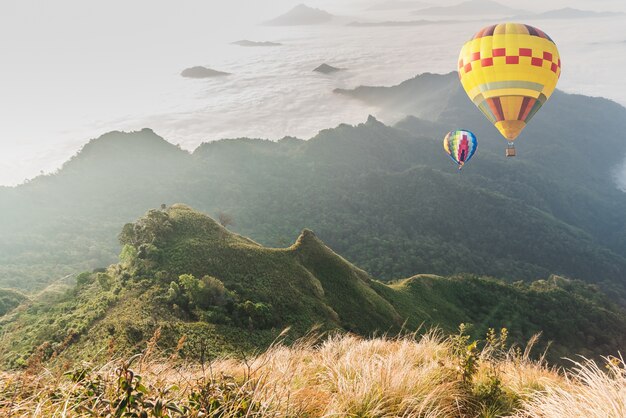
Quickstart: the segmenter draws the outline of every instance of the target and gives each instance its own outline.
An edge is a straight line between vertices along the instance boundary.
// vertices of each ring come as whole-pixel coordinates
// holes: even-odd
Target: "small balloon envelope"
[[[444,138],[443,143],[443,147],[445,151],[449,156],[458,166],[459,170],[470,160],[476,151],[478,143],[476,137],[472,132],[465,130],[456,130],[448,133]]]

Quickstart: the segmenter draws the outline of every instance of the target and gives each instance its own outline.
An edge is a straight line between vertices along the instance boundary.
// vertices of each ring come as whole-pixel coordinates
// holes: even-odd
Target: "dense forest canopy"
[[[233,229],[269,246],[283,246],[292,241],[303,228],[309,228],[348,259],[381,279],[403,278],[417,273],[452,274],[466,272],[516,280],[531,280],[556,274],[600,284],[610,293],[623,295],[626,270],[626,224],[622,221],[626,208],[626,194],[616,188],[612,172],[623,156],[617,151],[626,119],[626,109],[610,101],[557,92],[518,141],[518,158],[503,158],[504,143],[464,96],[454,75],[425,74],[393,88],[362,89],[345,93],[390,108],[397,106],[423,118],[409,117],[391,128],[372,118],[358,126],[343,125],[322,131],[308,142],[290,137],[276,142],[254,139],[232,139],[203,144],[191,154],[167,142],[149,129],[131,133],[112,132],[91,141],[56,174],[39,177],[16,188],[0,188],[0,230],[0,286],[36,290],[63,276],[114,262],[121,248],[116,239],[119,226],[164,203],[184,202],[215,216],[221,211],[234,219]],[[479,151],[460,175],[441,150],[441,136],[451,128],[462,126],[478,134]]]

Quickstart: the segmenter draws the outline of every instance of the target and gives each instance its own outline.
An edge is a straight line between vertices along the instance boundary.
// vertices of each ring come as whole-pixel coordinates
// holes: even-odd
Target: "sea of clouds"
[[[244,136],[277,139],[290,135],[308,139],[322,129],[345,123],[355,124],[364,121],[370,113],[391,124],[401,115],[386,115],[380,110],[331,92],[335,88],[351,88],[361,85],[394,85],[423,72],[447,73],[454,70],[461,44],[476,31],[497,18],[407,27],[352,27],[345,24],[353,20],[407,20],[420,18],[404,11],[368,12],[356,7],[352,16],[345,6],[337,23],[327,25],[300,27],[271,27],[259,25],[262,15],[240,10],[228,20],[196,16],[193,9],[182,7],[178,15],[145,13],[140,20],[142,10],[130,10],[127,15],[96,16],[85,18],[92,10],[76,2],[78,21],[68,27],[56,28],[54,32],[24,33],[20,42],[0,41],[0,50],[8,63],[0,82],[0,184],[13,185],[44,172],[54,171],[88,140],[111,130],[138,130],[148,126],[170,141],[190,150],[205,141]],[[625,16],[569,20],[539,20],[526,22],[542,28],[559,44],[564,70],[558,87],[564,91],[606,97],[626,105],[626,49]],[[202,65],[233,74],[226,77],[207,79],[187,79],[179,76],[183,68]],[[279,47],[241,47],[230,43],[242,39],[281,42]],[[324,62],[347,70],[331,75],[316,74],[313,69]],[[45,29],[52,25],[43,13],[28,24]],[[626,164],[621,176],[626,189]]]

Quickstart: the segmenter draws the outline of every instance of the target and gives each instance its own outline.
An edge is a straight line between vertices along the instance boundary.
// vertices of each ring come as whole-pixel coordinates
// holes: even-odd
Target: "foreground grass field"
[[[105,349],[102,354],[101,366],[60,364],[46,367],[34,358],[24,372],[0,374],[0,415],[14,417],[116,416],[121,417],[472,417],[525,417],[560,418],[564,417],[609,418],[626,417],[626,373],[623,359],[607,358],[602,365],[583,359],[567,370],[549,368],[540,360],[531,360],[529,356],[533,342],[524,350],[506,347],[506,330],[496,333],[492,329],[483,342],[470,341],[462,330],[456,335],[446,338],[437,332],[393,338],[364,339],[351,335],[305,338],[288,347],[278,343],[254,358],[232,359],[211,359],[195,364],[181,362],[175,353],[164,358],[158,349],[159,331],[154,335],[143,352],[125,361],[109,359]],[[179,344],[179,349],[185,345],[184,337]]]

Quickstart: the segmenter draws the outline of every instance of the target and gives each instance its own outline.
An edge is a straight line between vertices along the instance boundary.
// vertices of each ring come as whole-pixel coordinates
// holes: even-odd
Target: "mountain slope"
[[[625,128],[626,109],[610,100],[565,94],[558,90],[532,121],[516,143],[521,158],[505,161],[500,157],[505,142],[473,106],[459,85],[456,72],[445,75],[429,75],[412,79],[393,87],[363,87],[343,93],[381,108],[419,117],[426,120],[408,119],[395,125],[415,135],[426,134],[442,136],[452,126],[462,126],[478,134],[480,147],[478,158],[472,162],[473,170],[466,175],[484,184],[486,188],[523,200],[550,213],[557,218],[586,231],[619,254],[626,255],[626,230],[620,214],[626,207],[626,194],[617,189],[614,179],[616,167],[620,166],[626,156],[623,152],[614,152],[623,148],[623,139],[616,133]],[[430,112],[433,106],[428,104],[429,99],[438,103],[437,114]],[[437,91],[441,92],[441,98],[437,101]]]
[[[11,289],[4,289],[0,288],[0,317],[8,313],[28,299],[28,297],[22,293],[18,291]]]
[[[393,128],[372,119],[357,126],[342,125],[322,131],[308,142],[289,137],[277,142],[247,139],[232,139],[203,144],[190,155],[149,131],[108,134],[96,140],[56,174],[40,177],[25,185],[0,190],[0,286],[39,289],[60,276],[113,263],[120,248],[115,239],[119,225],[136,218],[148,208],[181,200],[211,214],[225,212],[235,217],[235,230],[269,246],[284,245],[304,228],[313,228],[318,236],[349,259],[383,280],[425,272],[444,275],[466,272],[495,276],[512,280],[532,280],[555,273],[604,285],[603,289],[623,295],[626,284],[626,227],[622,215],[626,209],[626,196],[612,181],[614,167],[621,163],[626,110],[612,101],[556,92],[518,140],[519,157],[506,160],[503,155],[504,142],[460,89],[456,74],[440,75],[426,74],[393,88],[359,89],[373,104],[392,109],[398,106],[422,118],[408,118]],[[441,149],[440,138],[453,127],[465,127],[479,136],[479,151],[459,175]]]
[[[377,106],[429,120],[436,120],[447,107],[449,102],[455,95],[459,88],[458,78],[446,77],[437,74],[425,73],[414,78],[403,82],[396,86],[388,87],[381,87],[361,86],[352,90],[340,89],[334,89],[335,93],[349,96]]]
[[[51,282],[69,274],[107,265],[114,261],[119,249],[115,236],[120,224],[129,221],[146,211],[147,206],[156,207],[172,198],[172,191],[177,189],[178,179],[183,178],[188,171],[189,154],[161,138],[149,129],[131,133],[111,132],[90,141],[55,174],[44,176],[15,188],[7,188],[0,192],[0,208],[3,214],[0,224],[0,286],[41,289]]]
[[[104,270],[78,275],[76,287],[59,300],[44,302],[33,301],[15,313],[0,319],[0,359],[5,366],[27,365],[33,352],[38,360],[101,357],[106,349],[109,355],[130,353],[142,347],[158,329],[162,349],[172,350],[184,334],[186,341],[184,356],[198,356],[201,345],[210,355],[246,352],[265,347],[286,327],[291,327],[290,339],[303,335],[314,325],[326,330],[350,331],[364,335],[437,326],[452,333],[460,322],[473,323],[476,335],[481,336],[490,327],[509,326],[514,340],[521,343],[542,330],[547,341],[555,341],[551,359],[558,360],[561,355],[577,353],[591,355],[615,353],[626,340],[626,315],[593,288],[557,277],[527,285],[471,276],[444,277],[424,275],[387,284],[377,281],[333,252],[310,231],[304,230],[294,245],[287,248],[266,248],[247,238],[229,232],[210,218],[183,205],[175,205],[163,210],[152,210],[137,221],[124,227],[119,239],[125,243],[119,263]]]

